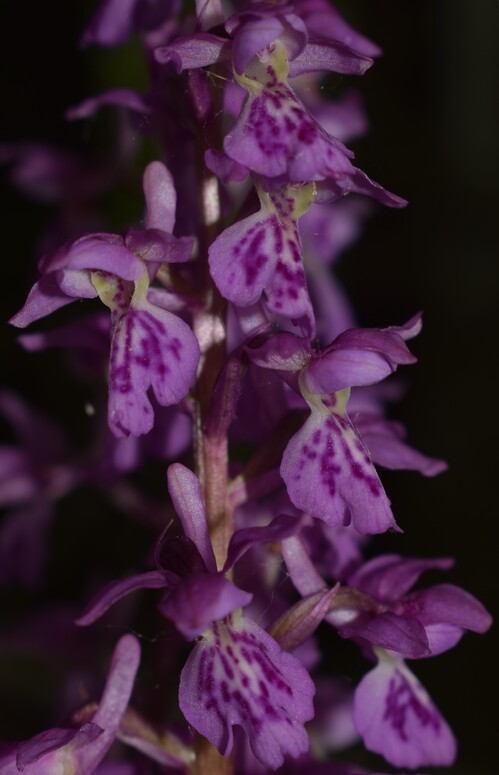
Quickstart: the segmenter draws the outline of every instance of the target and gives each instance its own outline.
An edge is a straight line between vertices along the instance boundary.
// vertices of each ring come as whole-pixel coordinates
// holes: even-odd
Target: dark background
[[[401,323],[418,309],[425,310],[425,329],[413,348],[421,361],[410,372],[411,390],[396,415],[408,425],[412,442],[422,450],[448,460],[451,471],[431,481],[406,472],[383,476],[404,536],[380,539],[389,550],[414,555],[453,555],[458,562],[448,579],[471,591],[494,613],[498,597],[497,516],[497,306],[498,138],[499,4],[493,0],[425,0],[402,2],[391,0],[346,0],[338,4],[350,20],[384,49],[384,56],[359,84],[366,98],[372,123],[371,136],[355,145],[358,165],[377,181],[411,201],[406,211],[384,211],[371,221],[361,242],[343,259],[339,270],[365,326]],[[66,125],[62,112],[89,95],[111,86],[141,85],[144,75],[134,72],[135,47],[120,52],[78,51],[79,34],[96,3],[92,1],[26,3],[3,1],[0,5],[0,70],[2,82],[2,141],[37,140],[79,148],[94,140],[83,125]],[[450,771],[456,775],[488,775],[497,772],[497,662],[498,642],[495,628],[486,636],[467,635],[453,652],[416,665],[416,671],[453,727],[461,745],[460,762]],[[2,174],[2,312],[4,321],[20,307],[33,278],[37,239],[52,214],[51,208],[32,203],[11,188]],[[70,423],[75,404],[58,375],[36,358],[20,353],[14,334],[6,325],[2,334],[2,383],[20,389],[32,402]]]

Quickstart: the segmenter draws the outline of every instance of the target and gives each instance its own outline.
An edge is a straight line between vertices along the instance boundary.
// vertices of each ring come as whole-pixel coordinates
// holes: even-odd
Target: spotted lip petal
[[[332,526],[352,522],[360,533],[381,533],[397,527],[385,492],[368,454],[353,428],[346,414],[332,411],[327,413],[313,408],[311,415],[302,428],[291,439],[284,452],[280,469],[290,497],[295,506]]]
[[[179,697],[180,707],[188,722],[218,748],[223,755],[229,755],[233,745],[232,725],[241,725],[248,736],[253,753],[266,766],[274,770],[282,764],[286,755],[296,757],[308,750],[308,739],[303,723],[313,717],[312,699],[315,687],[300,662],[293,656],[284,652],[268,634],[248,619],[240,618],[236,624],[233,619],[215,624],[195,646],[181,674]]]
[[[309,335],[314,329],[314,316],[307,290],[297,220],[312,202],[313,190],[311,186],[296,188],[288,187],[270,194],[260,189],[261,211],[230,226],[211,245],[209,251],[210,271],[217,286],[224,297],[240,306],[249,306],[257,302],[265,291],[266,305],[270,312],[294,320],[306,319]]]
[[[196,338],[189,326],[177,316],[151,304],[145,299],[133,306],[124,299],[112,312],[111,331],[109,414],[109,424],[115,436],[139,435],[149,432],[153,426],[154,413],[146,391],[151,387],[160,405],[167,406],[177,403],[185,396],[194,377],[199,357],[199,346]],[[120,292],[125,296],[127,291],[116,289]]]
[[[320,201],[331,201],[351,192],[372,196],[385,205],[398,207],[405,206],[406,201],[388,192],[352,164],[353,153],[335,137],[328,135],[298,98],[287,82],[288,64],[285,48],[279,40],[252,60],[245,73],[235,78],[249,93],[240,115],[224,140],[224,152],[234,161],[262,177],[268,190],[273,190],[290,182],[323,181]]]
[[[456,742],[450,729],[424,688],[401,660],[395,660],[383,656],[378,665],[363,678],[355,692],[353,717],[356,728],[368,749],[380,754],[394,766],[401,767],[417,768],[423,765],[432,766],[448,766],[453,763],[456,753]]]
[[[323,180],[330,174],[346,177],[355,170],[349,159],[351,154],[341,142],[327,136],[302,105],[290,87],[276,80],[272,88],[263,88],[260,93],[248,97],[240,117],[224,139],[224,150],[230,158],[254,172],[267,178],[279,178],[279,183]]]

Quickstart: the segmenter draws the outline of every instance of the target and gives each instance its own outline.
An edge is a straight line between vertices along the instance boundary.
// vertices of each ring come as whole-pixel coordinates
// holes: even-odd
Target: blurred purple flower
[[[25,770],[32,775],[52,775],[56,772],[69,770],[76,775],[91,775],[104,757],[115,739],[120,723],[129,701],[140,659],[140,648],[137,639],[131,635],[125,635],[117,644],[100,704],[93,718],[78,729],[51,729],[17,745],[12,745],[0,755],[0,774],[5,775],[16,775]]]

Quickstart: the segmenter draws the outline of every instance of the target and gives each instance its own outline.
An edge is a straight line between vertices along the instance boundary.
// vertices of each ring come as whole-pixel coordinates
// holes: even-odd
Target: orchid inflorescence
[[[368,129],[361,97],[351,88],[334,101],[324,98],[323,75],[362,76],[380,54],[380,48],[350,26],[329,0],[248,0],[238,3],[198,0],[192,16],[179,0],[103,0],[82,36],[84,45],[116,46],[139,34],[152,82],[147,95],[120,88],[93,97],[68,112],[71,120],[90,118],[108,104],[126,113],[123,134],[140,119],[158,153],[143,170],[144,219],[121,234],[89,231],[83,216],[78,224],[78,195],[95,198],[112,184],[117,169],[90,170],[44,146],[12,149],[11,162],[24,165],[24,188],[41,158],[54,190],[75,204],[71,232],[39,262],[39,278],[11,323],[22,329],[78,300],[95,300],[63,326],[20,336],[21,345],[30,351],[60,346],[82,356],[107,389],[107,425],[87,458],[72,454],[70,442],[54,423],[28,409],[13,392],[0,394],[0,409],[17,431],[23,446],[4,448],[4,503],[12,508],[2,526],[2,548],[20,540],[28,560],[20,566],[3,556],[0,579],[35,586],[45,569],[50,524],[59,498],[87,485],[110,489],[121,508],[154,531],[154,550],[139,573],[107,582],[80,613],[75,624],[85,628],[110,615],[128,632],[118,640],[101,700],[83,703],[65,727],[51,728],[22,743],[8,743],[0,750],[0,773],[132,775],[168,771],[194,774],[283,772],[359,775],[366,770],[334,757],[357,741],[402,771],[454,763],[457,742],[443,716],[405,661],[436,656],[456,645],[465,631],[486,632],[491,616],[472,595],[449,582],[414,588],[423,572],[449,570],[453,560],[373,553],[370,535],[411,530],[393,510],[376,467],[414,470],[433,477],[447,466],[408,445],[404,426],[388,418],[388,406],[400,393],[390,375],[415,361],[408,344],[422,328],[420,312],[401,325],[361,329],[330,265],[358,237],[376,202],[397,209],[407,204],[354,165],[354,154],[345,144]],[[142,601],[153,597],[168,633],[170,673],[180,675],[179,682],[161,683],[164,658],[149,659],[163,693],[163,717],[148,717],[148,701],[136,677],[141,657],[132,607],[114,606],[140,589]],[[345,638],[364,660],[364,676],[357,685],[331,673],[315,630],[320,626],[331,644]],[[151,451],[167,465],[168,507],[158,504],[127,476],[147,465]],[[118,169],[130,163],[128,144],[118,137]]]

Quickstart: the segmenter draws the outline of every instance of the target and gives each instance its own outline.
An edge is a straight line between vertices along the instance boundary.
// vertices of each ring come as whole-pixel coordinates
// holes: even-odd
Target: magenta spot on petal
[[[401,740],[408,741],[406,725],[408,715],[412,713],[423,727],[431,726],[437,734],[441,725],[440,718],[436,712],[422,704],[411,686],[401,672],[397,670],[394,677],[390,681],[388,693],[385,700],[385,706],[384,719],[388,721]]]
[[[221,682],[221,687],[222,697],[225,703],[229,703],[230,699],[230,694],[229,692],[227,683],[224,681]]]
[[[235,664],[239,664],[239,660],[237,656],[235,654],[232,648],[232,646],[228,645],[226,649],[227,653],[234,662]]]
[[[298,132],[298,141],[306,145],[310,145],[314,143],[317,137],[317,130],[315,126],[311,121],[307,120],[303,120],[300,125]]]
[[[369,476],[368,481],[369,488],[371,492],[375,497],[379,497],[380,496],[382,491],[380,485],[378,481],[371,477],[370,478]]]
[[[242,655],[248,664],[250,665],[254,662],[252,656],[248,650],[244,647],[242,647],[241,651]]]
[[[235,690],[232,696],[239,708],[242,718],[248,721],[256,732],[261,724],[261,720],[252,713],[250,703],[243,695],[239,690]]]
[[[275,216],[270,219],[270,224],[274,240],[274,248],[276,253],[280,254],[283,249],[283,244],[282,228],[279,223]]]
[[[227,677],[231,680],[234,678],[234,672],[229,662],[229,661],[222,651],[221,650],[220,657],[221,663],[225,673]]]
[[[365,474],[360,464],[356,462],[353,462],[350,467],[351,467],[351,471],[354,477],[358,479],[363,479],[365,478]]]

